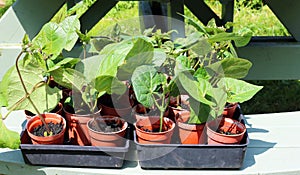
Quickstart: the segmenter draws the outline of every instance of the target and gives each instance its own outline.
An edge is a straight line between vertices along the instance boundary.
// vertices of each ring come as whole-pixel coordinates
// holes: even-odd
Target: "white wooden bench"
[[[125,161],[122,169],[83,168],[69,167],[53,167],[33,166],[25,164],[20,150],[0,149],[0,174],[19,175],[23,174],[38,175],[72,175],[85,174],[90,175],[97,174],[114,175],[127,174],[134,175],[155,174],[159,175],[164,174],[180,175],[201,174],[239,174],[243,175],[250,174],[300,174],[300,142],[299,138],[300,124],[300,111],[295,112],[277,113],[268,114],[246,115],[246,123],[250,140],[244,161],[243,166],[240,170],[145,170],[141,169],[137,162],[130,162]],[[25,119],[23,111],[19,111],[13,113],[5,122],[8,127],[16,131],[21,132],[23,123]],[[130,156],[136,156],[133,151]]]

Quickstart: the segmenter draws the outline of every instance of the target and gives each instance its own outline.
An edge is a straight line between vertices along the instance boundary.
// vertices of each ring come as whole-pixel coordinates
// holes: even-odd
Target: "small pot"
[[[141,119],[150,120],[151,120],[152,123],[154,123],[159,120],[159,111],[156,112],[158,113],[151,111],[153,112],[148,112],[147,108],[140,104],[138,104],[132,108],[132,113],[135,121],[137,121]],[[170,115],[170,111],[169,106],[164,113],[163,116],[164,117],[168,118],[174,121],[174,116],[172,116]],[[145,112],[146,110],[146,114]]]
[[[55,114],[63,115],[63,107],[62,103],[59,102],[57,106],[52,110],[51,109],[50,113],[57,113]],[[27,110],[24,111],[24,112],[26,116],[27,121],[31,119],[33,117],[37,115]]]
[[[118,117],[112,116],[104,116],[96,118],[96,122],[95,119],[94,118],[89,120],[87,124],[87,126],[91,140],[91,145],[94,146],[99,146],[114,147],[123,146],[125,143],[126,139],[124,138],[128,124],[124,119]],[[114,132],[106,132],[94,130],[91,126],[92,126],[93,122],[95,122],[98,124],[100,123],[104,124],[108,122],[109,121],[117,121],[122,123],[122,127],[121,130]]]
[[[224,110],[222,114],[223,114],[223,117],[232,118],[233,118],[235,111],[238,105],[238,103],[230,103],[229,105],[225,106]]]
[[[169,128],[165,131],[161,132],[147,132],[139,128],[142,127],[145,129],[152,130],[158,130],[160,126],[160,120],[156,118],[153,120],[156,122],[151,121],[151,119],[148,119],[144,118],[137,121],[134,125],[136,129],[136,134],[138,138],[138,142],[142,144],[170,144],[173,133],[174,132],[175,124],[173,121],[168,118],[164,117],[163,120],[163,125],[165,128]]]
[[[182,144],[205,144],[206,142],[206,140],[205,123],[199,124],[191,124],[187,123],[190,117],[190,111],[184,109],[180,109],[172,108],[175,117],[179,132],[179,137]]]
[[[64,140],[64,135],[66,128],[66,121],[61,115],[53,113],[44,113],[46,114],[41,114],[44,118],[47,124],[48,123],[53,122],[54,124],[61,123],[63,124],[63,128],[61,132],[60,133],[56,135],[43,137],[32,134],[34,128],[38,127],[38,126],[43,124],[39,116],[35,116],[30,119],[27,123],[26,125],[26,129],[30,138],[31,138],[33,144],[63,144]]]
[[[102,111],[101,112],[102,115],[109,115],[121,117],[127,117],[131,115],[132,108],[131,106],[123,108],[115,108],[107,106],[108,105],[101,104]]]
[[[129,117],[131,114],[132,109],[133,101],[130,97],[129,90],[126,90],[128,91],[124,94],[120,96],[115,94],[111,95],[106,94],[102,96],[98,99],[98,103],[100,104],[102,108],[101,115],[107,115],[118,116],[123,118]]]
[[[67,107],[63,108],[68,125],[68,131],[69,139],[70,143],[75,145],[86,146],[91,145],[91,140],[89,134],[89,132],[87,126],[87,122],[93,118],[93,116],[100,116],[100,113],[101,109],[95,113],[93,114],[84,114],[86,115],[80,114],[75,114],[71,112],[70,107],[66,106]]]
[[[239,144],[243,138],[246,131],[246,129],[245,125],[238,121],[230,118],[223,118],[223,117],[211,121],[207,123],[206,127],[207,127],[208,144]],[[227,132],[238,133],[236,134],[228,135],[219,133],[217,130],[222,130],[223,132]]]

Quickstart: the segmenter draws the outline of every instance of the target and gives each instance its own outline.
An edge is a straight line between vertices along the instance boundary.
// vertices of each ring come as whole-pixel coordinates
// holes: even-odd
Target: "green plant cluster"
[[[262,8],[264,4],[263,1],[264,0],[250,0],[252,1],[246,0],[236,0],[236,4],[238,8],[248,7],[252,9],[257,9],[257,10]]]
[[[146,30],[144,35],[122,36],[117,24],[114,28],[110,37],[104,37],[93,39],[81,33],[79,20],[77,16],[69,16],[59,23],[51,22],[45,24],[35,38],[31,41],[25,36],[23,40],[23,48],[16,60],[16,64],[5,74],[0,84],[1,105],[6,106],[9,111],[3,119],[7,117],[12,110],[25,110],[34,111],[42,117],[40,113],[47,112],[54,108],[60,100],[63,88],[71,89],[73,94],[79,94],[79,100],[70,101],[74,109],[78,104],[78,110],[86,109],[85,113],[94,113],[97,106],[97,99],[106,93],[124,94],[126,87],[122,81],[131,81],[137,100],[147,108],[155,108],[160,111],[161,125],[163,114],[169,103],[170,96],[176,96],[183,92],[188,93],[195,103],[191,102],[191,108],[195,113],[193,123],[203,122],[202,117],[217,117],[223,109],[226,102],[243,102],[249,99],[262,88],[245,82],[239,79],[246,76],[251,65],[249,61],[237,57],[231,40],[238,46],[244,46],[250,39],[251,35],[247,32],[243,33],[227,33],[225,28],[218,28],[213,21],[206,28],[198,24],[193,20],[187,17],[196,31],[189,36],[172,41],[170,35],[173,31],[162,33],[158,30],[153,34],[153,29]],[[79,38],[83,45],[83,58],[64,57],[63,51],[71,51]],[[2,129],[0,135],[9,135],[13,138],[18,138],[15,133],[6,129],[1,120]],[[52,77],[58,85],[53,87],[49,86]],[[14,146],[19,140],[15,139],[10,142]],[[92,49],[88,50],[87,44],[92,44]],[[4,142],[5,137],[0,138],[0,143]],[[24,58],[20,60],[23,54]]]

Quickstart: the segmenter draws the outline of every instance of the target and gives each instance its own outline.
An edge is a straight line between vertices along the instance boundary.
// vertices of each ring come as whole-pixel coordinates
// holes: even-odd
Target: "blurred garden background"
[[[300,110],[300,82],[297,80],[251,80],[250,82],[257,85],[262,85],[265,87],[251,100],[242,104],[241,105],[242,109],[245,114],[262,113],[283,112]],[[240,28],[248,28],[253,32],[253,36],[289,36],[288,32],[268,7],[260,0],[236,0],[234,22],[234,30],[238,30]],[[126,21],[138,20],[138,1],[120,1],[89,33],[90,36],[94,36],[103,35],[103,32],[107,32],[107,28],[111,27],[113,24],[126,22],[126,28],[139,28],[135,23],[127,23]],[[69,14],[76,13],[79,15],[83,13],[88,7],[97,0],[81,0],[74,8],[67,10],[67,6],[65,6],[53,17],[52,21],[60,21]],[[221,15],[221,5],[219,0],[204,0],[218,15]],[[16,1],[14,0],[5,0],[5,6],[0,8],[0,17],[4,14],[7,9]],[[197,20],[187,8],[185,10],[185,15],[192,17]],[[134,30],[129,31],[134,33]]]

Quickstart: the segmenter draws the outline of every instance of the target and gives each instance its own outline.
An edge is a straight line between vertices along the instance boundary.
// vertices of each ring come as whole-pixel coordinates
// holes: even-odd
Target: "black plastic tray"
[[[127,140],[124,147],[104,147],[88,146],[66,145],[34,145],[28,142],[28,134],[24,131],[21,135],[21,143],[20,147],[25,163],[33,165],[56,166],[84,167],[110,168],[121,168],[126,154],[129,148],[129,140]]]
[[[248,133],[246,132],[243,139],[240,144],[224,145],[190,144],[191,145],[183,144],[143,144],[139,144],[137,141],[136,134],[134,134],[134,140],[136,145],[139,163],[142,168],[147,169],[239,169],[242,167],[247,147],[249,143]],[[243,115],[241,113],[240,108],[238,108],[239,111],[235,112],[235,117],[239,116],[239,120],[244,123]]]

